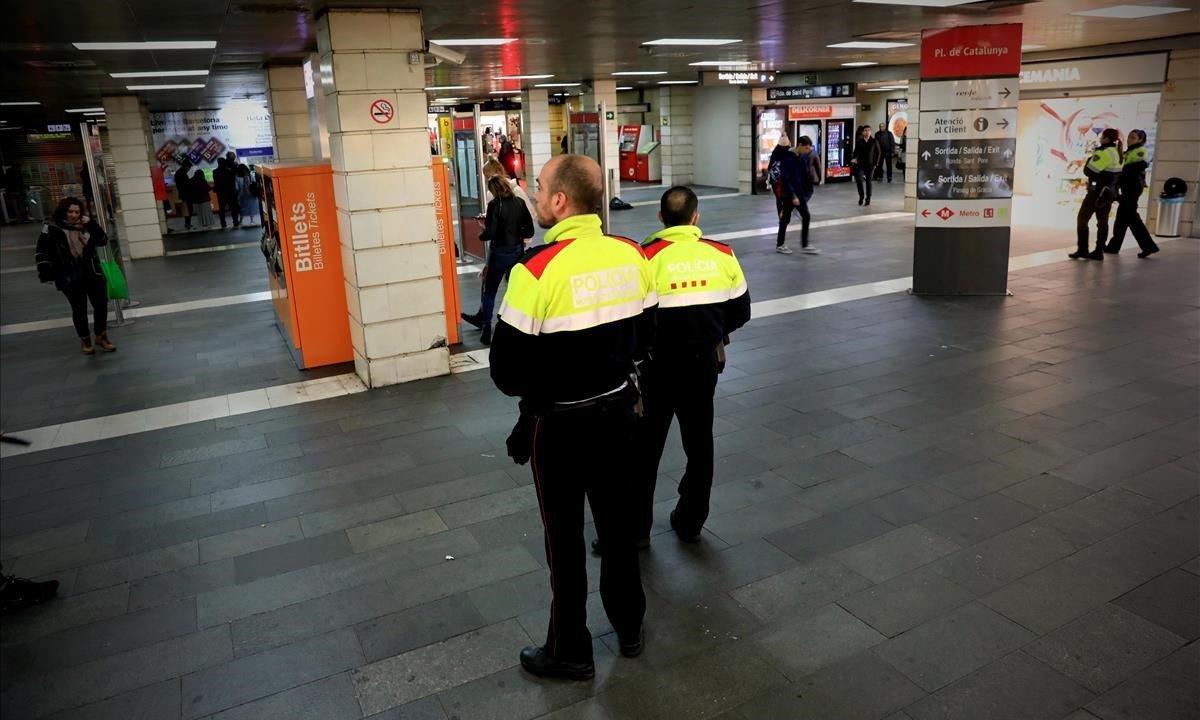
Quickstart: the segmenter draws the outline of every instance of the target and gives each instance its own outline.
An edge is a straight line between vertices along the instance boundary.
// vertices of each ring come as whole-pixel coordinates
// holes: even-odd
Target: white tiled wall
[[[1200,85],[1200,49],[1171,50],[1166,83],[1159,108],[1159,122],[1156,141],[1147,225],[1153,233],[1157,220],[1157,201],[1166,179],[1179,176],[1188,183],[1188,194],[1181,213],[1180,236],[1200,236],[1200,226],[1195,222],[1200,182]]]
[[[107,151],[114,159],[116,193],[118,199],[117,226],[126,251],[132,259],[163,256],[162,231],[158,204],[154,197],[150,171],[151,156],[148,115],[135,96],[111,96],[102,98],[109,130]]]
[[[276,158],[281,161],[307,161],[313,158],[311,131],[302,65],[270,65],[265,70],[268,86],[268,101],[273,129]]]

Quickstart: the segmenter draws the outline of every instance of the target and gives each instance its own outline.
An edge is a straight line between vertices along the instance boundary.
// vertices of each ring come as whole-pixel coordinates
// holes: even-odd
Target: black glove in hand
[[[524,411],[522,406],[522,411],[512,431],[506,441],[507,452],[517,465],[523,465],[530,460],[532,451],[533,437],[535,426],[535,416]]]

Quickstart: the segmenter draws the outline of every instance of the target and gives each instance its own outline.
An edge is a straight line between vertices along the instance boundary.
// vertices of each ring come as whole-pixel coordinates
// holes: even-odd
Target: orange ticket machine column
[[[267,259],[268,275],[278,326],[298,366],[303,369],[351,361],[353,357],[331,170],[330,164],[286,163],[260,166],[264,225],[263,252]]]

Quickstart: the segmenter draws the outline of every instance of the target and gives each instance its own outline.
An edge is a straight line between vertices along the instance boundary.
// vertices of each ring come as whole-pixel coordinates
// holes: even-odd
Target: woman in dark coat
[[[499,286],[524,253],[524,240],[534,235],[533,220],[525,203],[515,195],[509,182],[497,174],[488,179],[488,189],[493,198],[489,204],[480,238],[489,243],[487,260],[483,272],[483,284],[480,310],[473,315],[462,312],[461,317],[470,324],[482,330],[481,341],[483,345],[490,345],[494,307]]]
[[[108,245],[108,239],[102,228],[88,216],[84,202],[78,198],[66,197],[59,203],[49,222],[45,224],[36,246],[35,259],[39,279],[43,282],[52,282],[66,296],[72,311],[72,320],[84,354],[92,355],[95,351],[88,321],[87,305],[90,301],[93,311],[93,324],[95,332],[95,346],[106,352],[114,352],[116,348],[106,335],[108,298],[106,281],[101,269],[96,247]]]

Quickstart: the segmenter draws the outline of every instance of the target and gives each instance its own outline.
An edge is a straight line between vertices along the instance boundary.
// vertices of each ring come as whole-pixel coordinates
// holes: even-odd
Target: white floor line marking
[[[0,246],[0,251],[19,250],[25,250],[36,249],[36,244],[23,244],[19,245],[14,245]]]
[[[740,196],[742,193],[734,192],[708,195],[702,195],[698,196],[698,200],[706,200],[727,198]],[[655,199],[651,200],[640,201],[629,203],[634,207],[640,207],[656,205],[660,204],[661,199]]]
[[[0,269],[0,274],[12,274],[36,271],[36,266],[23,266],[21,267],[16,267]]]
[[[194,248],[164,252],[164,256],[180,256],[216,252],[254,247],[259,247],[262,245],[258,242],[248,242],[244,243],[227,244],[201,248]]]
[[[457,275],[465,275],[473,273],[477,273],[481,271],[484,266],[481,264],[461,264],[457,266]]]
[[[212,298],[176,303],[132,308],[125,312],[127,317],[140,318],[211,308],[271,300],[271,291],[260,292]],[[63,327],[69,327],[72,323],[70,318],[57,318],[53,319],[12,324],[0,326],[0,336],[3,336]]]
[[[368,390],[355,373],[340,375],[200,399],[113,415],[18,431],[10,434],[32,442],[30,446],[0,445],[0,457],[7,458],[39,451],[95,441],[290,405],[305,403],[362,392]]]
[[[810,230],[843,225],[904,218],[911,220],[914,216],[912,212],[884,212],[851,217],[814,221],[810,223]],[[729,232],[708,236],[708,239],[724,242],[732,240],[777,234],[778,225],[755,229]],[[800,228],[799,220],[794,218],[788,229],[788,234],[793,234],[793,230],[798,232]]]

